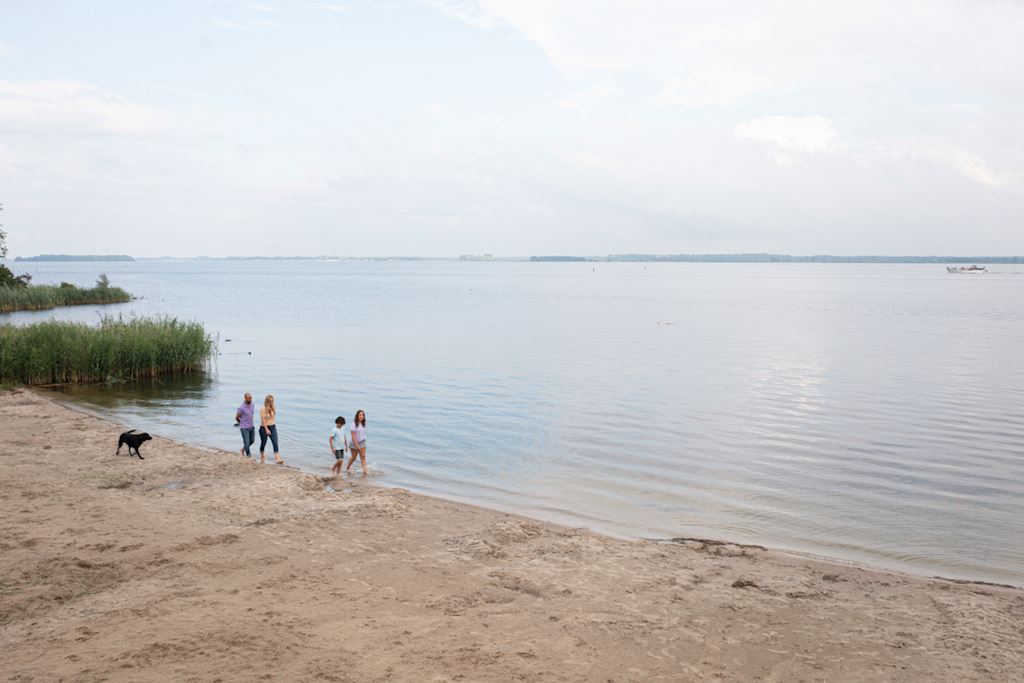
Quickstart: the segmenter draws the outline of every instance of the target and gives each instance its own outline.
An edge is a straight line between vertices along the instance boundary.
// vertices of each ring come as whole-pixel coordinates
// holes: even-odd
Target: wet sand
[[[631,542],[369,484],[358,476],[327,493],[320,478],[272,465],[260,466],[236,453],[200,449],[157,438],[141,447],[145,460],[114,455],[118,434],[126,428],[57,405],[35,392],[0,392],[0,418],[5,438],[0,463],[0,677],[11,681],[48,680],[607,681],[1024,681],[1024,590],[930,579],[727,544]]]

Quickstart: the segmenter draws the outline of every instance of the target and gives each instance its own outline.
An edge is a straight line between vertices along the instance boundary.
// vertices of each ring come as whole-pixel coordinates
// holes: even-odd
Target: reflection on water
[[[192,375],[158,379],[79,385],[68,385],[54,389],[59,393],[71,398],[81,405],[98,409],[117,410],[123,415],[135,410],[141,414],[152,415],[150,411],[169,412],[198,405],[205,401],[215,381],[213,375],[203,373]]]
[[[119,421],[140,431],[148,431],[153,424],[152,432],[171,435],[177,440],[201,445],[201,435],[195,431],[195,423],[188,417],[207,403],[216,383],[215,375],[205,373],[192,375],[168,378],[80,385],[68,385],[50,389],[61,398],[65,398],[74,402],[76,406],[89,412],[104,417],[116,416]],[[168,428],[181,428],[170,433]]]
[[[277,396],[282,453],[289,463],[325,475],[333,461],[326,442],[335,417],[367,410],[369,461],[384,483],[630,537],[718,537],[865,561],[931,574],[1024,584],[1024,354],[1024,274],[1009,269],[971,278],[947,275],[941,266],[778,264],[590,264],[142,261],[104,265],[113,282],[144,298],[118,307],[117,313],[173,315],[202,320],[222,341],[213,374],[168,382],[68,390],[68,398],[137,429],[192,443],[236,450],[242,445],[232,417],[245,392]],[[35,282],[93,282],[95,264],[33,264]],[[20,322],[49,317],[92,321],[111,309],[81,308],[9,317]]]

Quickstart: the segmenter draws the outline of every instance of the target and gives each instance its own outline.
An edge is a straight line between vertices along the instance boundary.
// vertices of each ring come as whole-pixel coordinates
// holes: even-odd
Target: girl
[[[278,433],[276,426],[276,409],[273,395],[268,394],[265,398],[264,404],[259,412],[261,425],[259,431],[261,441],[260,448],[260,463],[265,464],[265,449],[268,438],[268,436],[272,443],[276,463],[280,465],[285,464],[279,453]]]
[[[369,474],[366,462],[366,439],[365,428],[366,424],[364,410],[358,410],[355,416],[351,432],[350,452],[351,456],[345,471],[348,473],[355,460],[357,453],[360,459],[362,470],[364,476]]]

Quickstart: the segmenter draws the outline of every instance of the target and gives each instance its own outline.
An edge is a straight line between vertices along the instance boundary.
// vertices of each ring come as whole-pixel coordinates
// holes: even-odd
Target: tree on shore
[[[11,270],[6,265],[0,264],[0,286],[13,287],[27,287],[31,279],[31,275],[25,274],[15,276]],[[0,259],[6,258],[8,251],[6,240],[7,234],[0,223]],[[0,203],[0,211],[3,211],[3,205]]]

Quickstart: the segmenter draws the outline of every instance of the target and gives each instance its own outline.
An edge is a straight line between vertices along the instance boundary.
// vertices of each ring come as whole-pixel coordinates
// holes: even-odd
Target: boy
[[[348,447],[348,440],[344,428],[346,421],[344,417],[338,416],[335,421],[335,426],[331,431],[329,439],[329,445],[336,461],[332,467],[332,472],[336,477],[341,475],[341,472],[344,461],[345,452]]]

